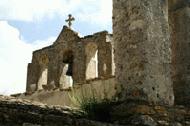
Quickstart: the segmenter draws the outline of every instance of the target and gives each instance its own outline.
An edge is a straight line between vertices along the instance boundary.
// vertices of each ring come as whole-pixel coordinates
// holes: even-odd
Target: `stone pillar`
[[[117,82],[120,86],[120,100],[125,100],[144,101],[150,103],[156,104],[160,104],[173,105],[174,98],[171,77],[171,43],[169,40],[169,34],[168,23],[165,17],[163,5],[161,0],[113,0],[113,34],[115,45],[116,78]]]
[[[52,89],[56,87],[57,88],[59,88],[59,63],[57,59],[56,58],[52,60],[51,59],[48,65],[48,77],[47,84],[50,89]]]
[[[189,105],[190,103],[190,25],[190,9],[188,6],[188,0],[171,0],[169,4],[170,8],[169,14],[170,16],[171,35],[172,45],[172,51],[173,57],[172,55],[173,73],[173,80],[174,86],[175,102],[176,104]]]
[[[78,42],[76,47],[74,47],[74,52],[73,50],[74,54],[73,69],[73,85],[78,84],[84,84],[86,81],[86,71],[85,73],[86,69],[86,65],[85,54],[85,48],[82,42]]]
[[[37,86],[39,73],[39,66],[31,63],[28,64],[27,73],[27,79],[26,92],[33,92],[37,90]]]
[[[59,86],[59,78],[60,80],[59,75],[59,65],[60,63],[58,55],[59,53],[60,52],[56,51],[56,48],[54,48],[50,50],[48,55],[49,59],[48,68],[48,75],[47,84],[49,91],[50,89],[59,88],[60,84]]]
[[[107,78],[112,76],[112,50],[111,43],[105,43],[105,45],[101,47],[99,47],[98,54],[98,77],[103,78]]]
[[[112,76],[112,46],[110,42],[106,42],[106,38],[108,34],[108,33],[106,30],[105,32],[99,33],[98,38],[96,41],[97,41],[98,44],[99,42],[98,49],[98,77],[101,78],[107,78]]]

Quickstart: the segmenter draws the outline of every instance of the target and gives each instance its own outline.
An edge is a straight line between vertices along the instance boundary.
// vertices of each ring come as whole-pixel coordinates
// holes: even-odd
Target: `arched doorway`
[[[61,73],[59,81],[60,87],[62,89],[66,89],[72,87],[73,83],[73,76],[72,78],[73,74],[73,52],[71,50],[68,50],[64,51],[62,59],[61,68]]]
[[[43,85],[47,85],[47,82],[48,70],[47,68],[43,68],[41,72],[41,73],[40,77],[38,81],[37,88],[39,90],[43,89]]]
[[[86,60],[86,80],[96,78],[98,77],[98,48],[96,44],[94,43],[88,43],[86,46],[85,50]]]

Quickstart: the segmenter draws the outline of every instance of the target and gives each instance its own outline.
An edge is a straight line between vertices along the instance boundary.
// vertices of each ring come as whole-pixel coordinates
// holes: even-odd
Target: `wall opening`
[[[39,90],[43,89],[43,85],[47,85],[48,71],[48,69],[46,68],[42,70],[40,77],[38,81],[37,88]]]
[[[94,78],[98,78],[98,49],[97,45],[93,43],[89,43],[89,45],[88,43],[85,49],[86,59],[86,80],[92,79]]]
[[[38,73],[39,71],[39,76],[37,84],[37,90],[42,90],[44,85],[47,85],[48,77],[48,66],[49,60],[48,55],[44,52],[45,53],[41,54],[38,60],[39,69]]]
[[[70,50],[66,51],[63,53],[63,58],[61,66],[61,75],[59,81],[60,87],[61,89],[65,89],[69,88],[73,86],[73,52]]]

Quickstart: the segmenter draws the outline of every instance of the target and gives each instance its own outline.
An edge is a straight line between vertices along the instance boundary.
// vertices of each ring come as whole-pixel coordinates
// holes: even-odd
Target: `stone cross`
[[[71,16],[73,15],[69,14],[68,17],[68,19],[64,21],[68,22],[69,29],[70,27],[71,29],[72,22],[73,20],[74,22],[75,18]]]

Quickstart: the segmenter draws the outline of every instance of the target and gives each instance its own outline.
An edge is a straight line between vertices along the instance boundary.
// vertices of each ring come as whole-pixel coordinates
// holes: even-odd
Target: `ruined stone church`
[[[28,66],[27,92],[31,92],[34,94],[20,94],[20,98],[28,99],[52,105],[67,105],[72,107],[72,97],[83,98],[92,109],[90,115],[98,110],[102,113],[96,117],[107,117],[112,124],[101,123],[92,121],[88,121],[82,117],[82,121],[75,118],[63,115],[56,111],[56,115],[54,119],[51,112],[44,114],[44,110],[48,106],[44,105],[36,106],[31,111],[27,111],[32,105],[27,103],[28,108],[23,110],[22,102],[16,102],[20,107],[15,107],[9,103],[5,97],[0,106],[1,111],[5,112],[5,115],[1,115],[1,119],[8,122],[18,120],[21,116],[21,123],[23,120],[23,113],[25,113],[27,122],[31,122],[34,118],[38,118],[39,124],[45,121],[49,126],[53,121],[53,126],[59,121],[58,126],[61,124],[71,126],[141,126],[190,126],[190,26],[190,0],[113,0],[113,40],[111,35],[104,31],[89,36],[81,37],[71,29],[71,20],[74,20],[70,14],[68,21],[70,27],[64,26],[62,31],[56,41],[50,46],[34,52],[32,62]],[[98,97],[102,102],[94,105],[94,98],[96,101]],[[55,90],[58,89],[66,89],[73,86],[73,91],[67,90]],[[36,112],[36,108],[43,112],[37,116]],[[86,97],[93,99],[90,103]],[[94,106],[97,106],[102,109],[94,109]],[[108,105],[105,106],[105,98]],[[11,104],[15,103],[15,98]],[[52,108],[55,112],[55,106]],[[103,111],[104,109],[108,112]]]
[[[190,48],[189,40],[190,34],[190,29],[189,25],[190,21],[190,7],[189,9],[190,2],[186,0],[113,0],[113,40],[112,35],[105,31],[83,37],[79,37],[77,33],[70,28],[71,24],[69,22],[69,27],[65,26],[55,42],[50,46],[40,50],[34,51],[32,61],[28,66],[27,87],[27,92],[34,92],[42,89],[46,90],[59,88],[60,89],[65,89],[71,87],[74,85],[86,84],[88,80],[99,79],[101,81],[96,81],[94,85],[90,87],[86,85],[78,87],[79,91],[83,88],[86,90],[96,89],[98,91],[102,90],[97,94],[102,94],[104,89],[108,91],[106,95],[112,93],[110,96],[115,96],[116,92],[120,100],[128,100],[145,101],[151,104],[172,105],[176,104],[185,105],[190,105],[190,64],[189,60],[190,56],[189,52]],[[74,20],[70,14],[69,19]]]
[[[32,63],[28,63],[27,85],[26,92],[33,92],[39,90],[46,89],[44,90],[57,88],[62,89],[66,89],[72,87],[72,85],[81,84],[85,83],[88,80],[96,79],[101,78],[108,78],[114,75],[114,65],[113,46],[112,35],[105,31],[100,32],[90,35],[83,37],[79,37],[78,33],[72,30],[71,26],[71,22],[69,22],[69,27],[64,26],[60,34],[55,42],[51,45],[42,49],[33,52]],[[72,17],[69,15],[69,19]]]

